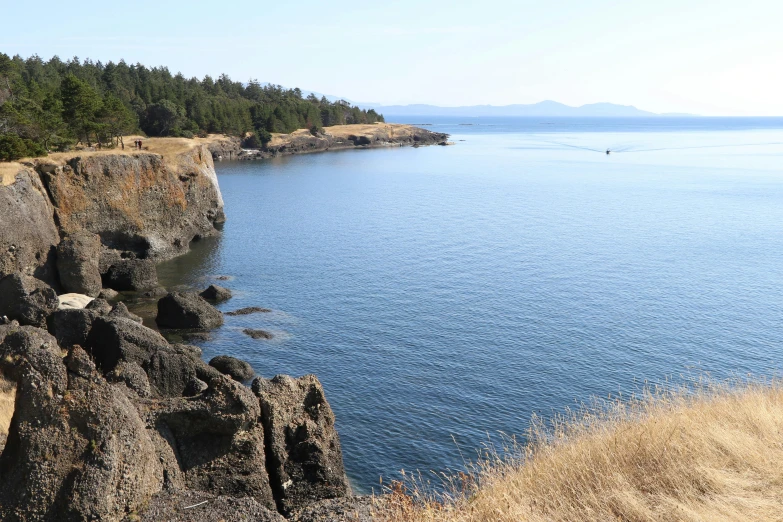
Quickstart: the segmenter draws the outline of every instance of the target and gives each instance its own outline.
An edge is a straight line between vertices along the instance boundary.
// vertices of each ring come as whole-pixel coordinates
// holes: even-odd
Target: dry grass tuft
[[[5,439],[8,433],[15,406],[16,384],[0,376],[0,440]]]
[[[783,520],[783,382],[715,386],[648,392],[640,399],[586,409],[545,426],[540,420],[533,420],[526,445],[509,444],[499,450],[487,449],[470,473],[447,478],[446,493],[434,494],[420,478],[392,485],[390,501],[379,505],[376,519],[406,522],[488,522],[616,520],[631,522],[652,521],[762,521]]]

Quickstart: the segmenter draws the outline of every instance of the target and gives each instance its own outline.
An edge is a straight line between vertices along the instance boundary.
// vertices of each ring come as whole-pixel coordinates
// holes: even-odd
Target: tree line
[[[128,64],[124,61],[104,63],[78,59],[63,61],[56,56],[46,61],[37,56],[26,58],[0,53],[0,161],[43,155],[48,151],[67,150],[79,143],[88,146],[121,146],[123,135],[138,132],[151,136],[191,137],[219,133],[244,137],[247,146],[261,146],[271,138],[271,133],[289,133],[304,127],[317,134],[325,126],[385,121],[373,110],[363,110],[342,100],[334,102],[311,95],[304,97],[300,89],[287,89],[277,85],[262,85],[256,79],[245,83],[234,81],[224,74],[218,77],[186,78],[180,73],[173,74],[165,67],[148,68],[140,64]]]

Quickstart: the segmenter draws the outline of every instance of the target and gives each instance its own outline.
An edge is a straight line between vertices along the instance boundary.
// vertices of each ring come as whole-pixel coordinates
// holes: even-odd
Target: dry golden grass
[[[388,138],[397,138],[410,136],[417,127],[410,125],[400,124],[376,123],[374,124],[363,124],[343,125],[328,127],[324,127],[323,132],[334,137],[346,139],[351,135],[360,136],[380,136]]]
[[[783,521],[783,383],[745,384],[738,387],[712,387],[645,394],[642,400],[615,403],[599,410],[585,410],[567,419],[557,419],[546,429],[534,420],[527,446],[511,446],[503,459],[492,451],[487,451],[471,473],[448,478],[447,494],[429,494],[420,480],[394,484],[391,501],[379,505],[378,520],[418,522],[631,521]]]
[[[7,436],[14,410],[16,389],[16,384],[0,376],[0,438]]]
[[[22,166],[21,164],[14,162],[0,162],[0,186],[5,186],[13,184],[15,180],[16,174],[21,170]]]

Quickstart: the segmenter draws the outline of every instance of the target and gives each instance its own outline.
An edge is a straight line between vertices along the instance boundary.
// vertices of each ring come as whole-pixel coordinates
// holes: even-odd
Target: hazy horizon
[[[204,0],[175,5],[143,0],[128,5],[86,2],[74,11],[48,0],[34,6],[16,3],[4,6],[5,18],[12,21],[0,37],[0,51],[13,55],[70,58],[74,56],[105,62],[122,60],[152,66],[165,66],[188,77],[225,74],[238,81],[253,79],[335,95],[359,102],[386,105],[424,104],[441,106],[512,105],[552,100],[571,106],[599,103],[627,105],[655,113],[689,113],[702,115],[767,116],[783,115],[783,76],[775,72],[783,47],[775,22],[783,15],[783,4],[760,0],[742,3],[716,2],[706,9],[701,2],[664,0],[653,5],[626,5],[608,0],[595,0],[589,3],[566,0],[557,3],[490,1],[477,8],[474,3],[456,0],[446,8],[404,0],[393,4],[337,6],[329,9],[309,0],[292,4],[265,6],[263,10],[222,11]]]

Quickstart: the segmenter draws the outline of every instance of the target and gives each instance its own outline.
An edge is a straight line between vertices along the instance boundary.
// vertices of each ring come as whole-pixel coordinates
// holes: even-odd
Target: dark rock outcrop
[[[106,316],[110,318],[115,318],[119,317],[129,319],[140,324],[144,323],[143,322],[142,318],[130,312],[127,307],[123,302],[119,302],[112,308]]]
[[[101,316],[99,311],[87,309],[65,309],[54,312],[49,319],[49,331],[56,339],[58,344],[64,348],[69,348],[75,345],[86,346],[88,336],[96,319]]]
[[[233,357],[225,355],[220,355],[213,358],[209,361],[209,365],[224,374],[229,376],[233,379],[240,382],[249,380],[256,374],[249,363]]]
[[[57,248],[57,267],[61,285],[66,292],[77,293],[95,297],[101,292],[102,286],[101,274],[99,268],[99,260],[101,249],[100,237],[96,234],[84,231],[77,231],[65,237],[59,244]]]
[[[18,272],[25,275],[34,276],[52,285],[57,285],[57,271],[55,263],[56,249],[60,239],[53,215],[54,211],[44,186],[36,173],[29,169],[22,169],[13,179],[9,179],[7,184],[0,177],[0,276]]]
[[[88,310],[93,310],[101,315],[105,315],[112,311],[113,307],[104,299],[99,297],[94,299],[88,304],[84,307]]]
[[[48,521],[118,520],[128,512],[137,509],[153,494],[161,489],[163,472],[144,425],[136,409],[120,389],[112,387],[97,375],[87,354],[78,347],[72,349],[64,362],[54,339],[43,331],[28,327],[9,333],[0,328],[0,363],[3,373],[16,381],[19,390],[8,440],[0,458],[0,519],[7,521],[41,520]]]
[[[118,291],[143,291],[152,289],[158,286],[157,274],[154,262],[149,259],[123,259],[110,266],[103,278],[103,283],[108,287]]]
[[[232,297],[231,291],[223,287],[212,284],[205,290],[199,294],[203,298],[210,301],[219,302],[224,302]]]
[[[271,486],[274,492],[279,511],[286,516],[319,500],[342,497],[350,494],[350,487],[344,468],[339,438],[334,426],[334,414],[325,398],[322,386],[314,374],[295,379],[288,376],[279,375],[270,380],[258,378],[254,381],[252,387],[260,402],[268,451],[267,455]]]
[[[197,294],[173,292],[159,300],[156,322],[160,328],[206,330],[218,327],[223,324],[223,314]]]
[[[0,280],[0,317],[5,316],[12,320],[17,320],[20,324],[45,327],[47,317],[58,309],[59,303],[56,292],[44,282],[33,277],[16,273],[7,275]]]

